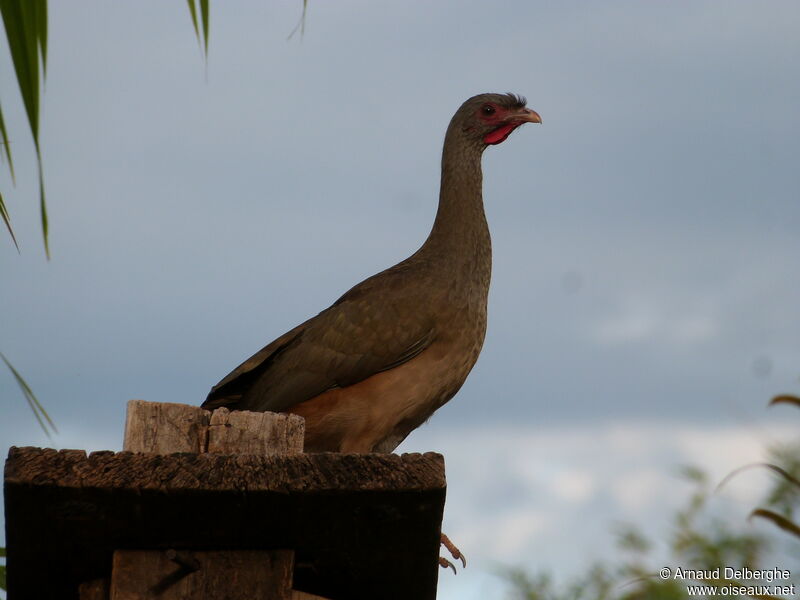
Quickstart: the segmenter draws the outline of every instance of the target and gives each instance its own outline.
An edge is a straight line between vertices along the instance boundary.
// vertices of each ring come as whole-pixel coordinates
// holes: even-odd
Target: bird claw
[[[445,569],[450,568],[453,570],[454,574],[457,574],[457,571],[455,567],[449,560],[445,558],[440,556],[438,560],[439,564],[439,566]]]
[[[446,534],[441,533],[441,539],[440,543],[445,546],[455,560],[461,560],[464,569],[466,566],[466,559],[459,549],[453,544]],[[439,565],[443,568],[452,568],[455,574],[457,572],[455,566],[448,560],[443,557],[439,557]]]

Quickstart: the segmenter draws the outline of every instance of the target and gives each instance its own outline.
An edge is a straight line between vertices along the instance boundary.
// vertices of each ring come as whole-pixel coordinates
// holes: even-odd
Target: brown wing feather
[[[222,406],[234,407],[271,361],[277,355],[300,336],[308,320],[273,341],[238,366],[224,378],[213,387],[202,405],[203,408],[212,409]]]
[[[382,371],[398,366],[416,356],[431,344],[436,334],[433,320],[424,316],[428,307],[421,290],[409,292],[404,282],[405,269],[399,265],[366,280],[349,291],[329,308],[278,338],[243,363],[212,389],[203,406],[209,408],[228,406],[235,409],[283,411],[333,388],[352,385]]]

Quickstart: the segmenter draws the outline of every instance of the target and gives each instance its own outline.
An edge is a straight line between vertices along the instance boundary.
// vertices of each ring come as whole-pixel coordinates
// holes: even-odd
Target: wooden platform
[[[5,466],[5,509],[9,600],[77,599],[79,583],[110,576],[114,549],[179,549],[208,550],[288,549],[295,551],[294,588],[336,600],[377,599],[434,600],[438,575],[439,535],[445,497],[444,461],[436,453],[393,455],[302,454],[271,456],[182,453],[161,455],[126,452],[97,452],[87,456],[84,451],[13,447]]]

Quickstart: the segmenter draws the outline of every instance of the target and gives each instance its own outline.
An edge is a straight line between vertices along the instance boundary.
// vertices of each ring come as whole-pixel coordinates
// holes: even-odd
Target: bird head
[[[489,145],[501,144],[516,128],[525,123],[541,123],[541,118],[536,112],[526,107],[526,98],[512,94],[501,94],[487,93],[474,96],[463,103],[454,116],[450,126],[451,130],[455,129],[470,141],[485,148]]]

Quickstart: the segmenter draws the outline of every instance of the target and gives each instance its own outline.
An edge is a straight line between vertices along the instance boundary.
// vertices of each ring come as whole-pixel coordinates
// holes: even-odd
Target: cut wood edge
[[[223,407],[213,411],[209,422],[207,440],[207,453],[232,454],[281,455],[303,453],[305,420],[298,415],[269,412],[231,411]]]
[[[298,454],[303,453],[305,421],[298,415],[269,412],[231,411],[223,407],[212,412],[197,406],[182,404],[130,400],[127,405],[123,450],[133,452],[163,454],[186,452],[199,453],[273,455]]]
[[[211,413],[199,407],[184,404],[152,402],[141,400],[130,400],[127,405],[127,411],[123,447],[125,451],[162,454],[181,452],[201,453],[206,451],[207,443],[207,431]]]

